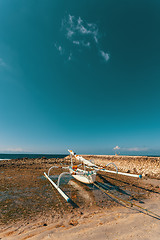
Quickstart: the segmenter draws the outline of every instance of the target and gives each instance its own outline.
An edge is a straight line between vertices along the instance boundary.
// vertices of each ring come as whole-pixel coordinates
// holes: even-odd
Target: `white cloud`
[[[8,147],[10,148],[5,148],[1,149],[0,147],[0,151],[2,152],[11,153],[11,152],[15,153],[24,152],[24,149],[17,147],[13,148],[15,147]]]
[[[68,59],[68,61],[71,61],[72,57],[72,53],[70,53]]]
[[[62,20],[61,29],[61,33],[64,34],[65,39],[70,42],[71,45],[66,45],[70,47],[68,47],[64,49],[62,46],[55,44],[56,49],[58,50],[61,55],[65,55],[65,57],[69,60],[71,60],[70,53],[72,51],[72,47],[70,46],[74,46],[74,51],[77,51],[78,54],[83,51],[87,51],[87,49],[93,50],[97,52],[104,60],[106,63],[110,58],[109,54],[101,49],[99,41],[100,37],[103,35],[99,33],[99,30],[97,24],[93,23],[89,23],[81,18],[82,17],[75,17],[70,14],[63,19]]]
[[[95,42],[98,43],[98,39],[96,35],[94,37]]]
[[[83,21],[79,16],[78,20],[78,24],[81,25]]]
[[[67,37],[68,39],[72,38],[72,37],[74,34],[74,32],[69,29],[68,28]]]
[[[62,47],[60,46],[59,45],[58,49],[61,54],[62,54]]]
[[[134,151],[132,152],[136,151],[135,152],[141,151],[145,151],[149,149],[148,148],[144,148],[134,147],[132,148],[123,148],[123,150],[128,151]]]
[[[62,46],[55,44],[56,49],[59,51],[60,55],[63,55],[64,51],[62,48]]]
[[[23,149],[21,148],[8,148],[7,151],[14,152],[23,152]]]
[[[80,45],[84,47],[90,47],[91,43],[90,45],[90,42],[86,42],[82,41],[73,40],[73,44],[76,45]]]
[[[100,50],[100,53],[103,58],[106,62],[109,60],[109,54],[104,52],[105,51]]]
[[[80,16],[77,20],[75,16],[68,15],[68,17],[64,19],[63,18],[62,25],[62,29],[65,30],[66,34],[66,36],[70,41],[75,35],[76,37],[78,36],[82,38],[83,37],[87,35],[93,40],[97,43],[98,43],[98,29],[97,25],[92,23],[88,23],[81,19],[81,17]]]
[[[82,42],[81,44],[85,47],[90,47],[91,43],[89,42]]]
[[[113,148],[115,150],[119,150],[120,148],[121,147],[117,146]]]
[[[71,16],[69,13],[69,22],[72,26],[73,25],[74,17],[75,16]]]
[[[78,41],[73,41],[73,44],[78,45],[81,43]]]

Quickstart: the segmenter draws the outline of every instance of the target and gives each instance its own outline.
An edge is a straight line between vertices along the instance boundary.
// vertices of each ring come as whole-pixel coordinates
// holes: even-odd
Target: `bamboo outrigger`
[[[142,175],[138,175],[134,174],[119,172],[117,166],[113,163],[112,162],[106,165],[106,167],[110,165],[112,165],[115,167],[116,171],[114,171],[108,170],[102,167],[100,167],[91,162],[92,161],[87,160],[81,156],[75,154],[72,150],[68,150],[70,154],[71,160],[71,165],[67,167],[61,167],[62,169],[66,169],[70,171],[68,172],[64,172],[59,175],[58,180],[56,185],[55,181],[54,183],[50,177],[50,173],[51,169],[55,168],[59,168],[57,166],[53,166],[48,170],[48,174],[44,173],[45,176],[67,202],[70,202],[71,200],[61,189],[59,186],[60,184],[61,177],[65,175],[70,175],[77,180],[83,183],[88,184],[93,184],[96,180],[96,176],[97,172],[108,172],[122,175],[139,178],[142,178]],[[80,160],[80,164],[78,166],[73,165],[73,161],[72,159],[73,155],[79,162]],[[84,168],[83,169],[79,168],[80,166]]]

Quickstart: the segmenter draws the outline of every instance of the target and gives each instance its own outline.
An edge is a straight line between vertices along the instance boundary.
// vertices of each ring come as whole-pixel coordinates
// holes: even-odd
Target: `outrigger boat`
[[[61,190],[60,186],[59,188],[61,177],[65,175],[70,175],[77,180],[83,183],[88,184],[93,184],[96,180],[96,176],[97,172],[107,172],[114,173],[122,175],[130,176],[131,177],[142,178],[142,175],[138,175],[134,174],[119,172],[117,166],[113,163],[112,162],[106,165],[105,167],[112,165],[115,167],[116,171],[107,170],[107,169],[96,165],[90,161],[76,154],[71,150],[68,150],[70,154],[71,160],[71,165],[66,167],[59,167],[62,169],[66,169],[70,171],[66,172],[64,172],[59,175],[57,183],[53,182],[50,176],[50,173],[51,169],[58,168],[60,168],[57,166],[53,166],[48,170],[48,174],[44,173],[45,176],[50,182],[58,191],[64,198],[67,202],[73,201]],[[80,160],[80,164],[78,165],[73,165],[73,161],[72,157],[74,156],[79,162]],[[84,169],[82,169],[78,167],[82,167]]]

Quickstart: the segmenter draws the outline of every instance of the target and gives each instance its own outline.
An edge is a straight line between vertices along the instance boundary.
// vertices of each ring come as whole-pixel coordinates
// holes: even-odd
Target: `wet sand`
[[[64,180],[61,187],[72,199],[76,203],[77,207],[73,207],[64,200],[43,176],[43,171],[47,172],[49,167],[53,165],[69,164],[68,159],[43,159],[25,159],[6,161],[0,161],[0,198],[1,196],[0,206],[1,210],[0,215],[0,228],[1,230],[0,237],[2,239],[70,239],[73,237],[76,239],[85,239],[89,233],[88,239],[94,239],[98,238],[103,239],[136,239],[134,232],[134,228],[139,230],[139,239],[160,239],[158,238],[144,238],[142,233],[145,228],[143,222],[151,226],[147,229],[154,230],[154,234],[159,233],[157,229],[157,223],[160,227],[160,221],[142,213],[137,210],[127,208],[112,199],[94,186],[87,186],[71,179],[67,184]],[[133,202],[143,207],[147,207],[153,210],[160,215],[159,202],[160,184],[158,179],[143,179],[143,180],[112,174],[98,174],[97,181],[106,186],[112,194],[125,200]],[[133,230],[130,237],[126,238],[122,235],[122,228],[124,234],[127,234],[127,227]],[[57,175],[61,172],[53,170],[53,174]],[[141,221],[143,228],[138,224]],[[114,228],[118,230],[116,235]],[[55,176],[53,180],[57,180]],[[126,225],[126,231],[124,228]]]

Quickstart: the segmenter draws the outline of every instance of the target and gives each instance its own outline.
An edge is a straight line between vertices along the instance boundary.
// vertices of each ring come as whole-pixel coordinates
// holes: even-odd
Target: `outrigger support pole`
[[[129,176],[139,178],[141,179],[142,177],[142,175],[133,174],[120,172],[118,171],[119,172],[115,171],[114,171],[103,169],[100,170],[100,171],[112,173],[115,173],[121,175]]]
[[[57,187],[57,183],[56,185],[44,171],[45,178],[46,177],[49,181],[53,186],[54,186],[64,199],[68,202],[72,202],[72,201],[59,187],[58,185]]]
[[[58,178],[57,185],[59,188],[61,177],[65,175],[70,175],[70,176],[72,175],[68,172],[64,172],[60,174]]]

